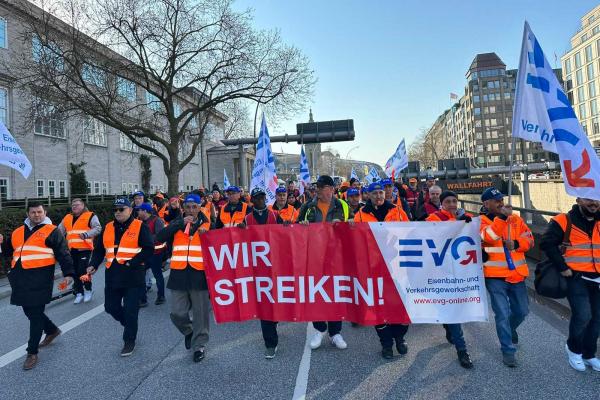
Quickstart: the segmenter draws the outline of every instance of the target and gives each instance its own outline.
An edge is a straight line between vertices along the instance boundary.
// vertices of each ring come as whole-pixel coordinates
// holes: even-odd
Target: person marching
[[[354,217],[354,222],[410,222],[408,216],[399,205],[395,205],[385,199],[385,192],[384,185],[381,183],[371,183],[368,188],[369,192],[369,199],[366,204]],[[386,359],[393,359],[393,346],[395,341],[396,348],[399,354],[403,355],[407,353],[408,349],[406,342],[404,338],[408,330],[408,325],[400,324],[383,324],[374,326],[379,337],[382,347],[382,357]]]
[[[568,337],[565,347],[569,365],[577,371],[582,372],[589,366],[595,371],[600,371],[600,361],[596,356],[600,325],[600,201],[578,197],[570,212],[560,214],[552,218],[543,235],[540,244],[541,250],[546,253],[547,257],[566,279],[567,283],[567,298],[571,312]]]
[[[205,347],[209,339],[209,296],[201,245],[201,235],[210,230],[210,217],[204,214],[201,207],[201,197],[196,194],[190,194],[185,197],[183,204],[184,215],[170,223],[169,226],[157,233],[156,238],[158,242],[172,242],[171,271],[166,287],[171,291],[170,312],[170,318],[175,327],[185,336],[184,341],[185,348],[193,351],[193,362],[201,362],[205,356]],[[190,321],[190,310],[193,315]]]
[[[287,203],[287,196],[288,192],[286,188],[281,186],[276,189],[276,200],[274,204],[268,208],[276,213],[281,219],[283,221],[290,223],[295,223],[297,220],[299,212],[294,207],[294,206]]]
[[[346,192],[347,202],[350,208],[354,214],[358,213],[361,208],[366,204],[361,201],[361,194],[358,188],[350,187]]]
[[[305,224],[323,222],[346,222],[354,216],[348,205],[345,201],[334,198],[334,179],[326,175],[321,175],[317,181],[317,193],[315,198],[301,207],[298,219],[300,224]],[[310,341],[310,347],[314,350],[321,346],[325,332],[328,331],[331,342],[339,349],[347,349],[347,344],[341,335],[342,321],[321,321],[312,323],[317,331]]]
[[[87,303],[92,300],[93,293],[91,280],[87,280],[83,283],[80,278],[87,273],[87,269],[93,248],[93,239],[101,233],[102,228],[98,218],[94,213],[88,210],[83,200],[79,198],[74,198],[71,203],[71,208],[72,212],[66,215],[58,226],[58,230],[66,237],[68,246],[74,266],[75,274],[73,286],[73,291],[75,295],[74,304]]]
[[[426,219],[430,215],[440,210],[441,206],[440,201],[440,197],[442,190],[438,185],[434,185],[429,188],[429,198],[425,202],[421,204],[418,211],[417,220],[422,221]]]
[[[406,199],[408,203],[410,213],[415,219],[416,217],[419,204],[419,200],[421,191],[418,187],[418,180],[415,178],[410,178],[408,187],[406,189]]]
[[[486,286],[490,296],[491,304],[495,317],[496,329],[500,344],[504,364],[509,367],[517,367],[515,355],[518,339],[517,328],[523,321],[528,313],[528,294],[525,280],[528,275],[528,270],[525,253],[534,246],[534,241],[531,231],[523,220],[519,216],[512,214],[512,206],[504,204],[503,199],[504,195],[498,190],[494,188],[487,188],[482,195],[481,199],[487,213],[481,216],[481,225],[480,229],[484,256],[484,262],[483,267]]]
[[[463,220],[467,222],[471,222],[471,216],[464,213],[464,210],[458,208],[458,195],[451,191],[445,191],[440,195],[441,209],[427,217],[425,221],[435,222]],[[446,331],[446,338],[448,342],[454,345],[456,349],[460,365],[464,368],[470,369],[474,366],[468,353],[462,329],[461,324],[443,324]]]
[[[228,228],[236,226],[244,222],[245,217],[251,210],[247,203],[240,201],[241,191],[239,187],[235,186],[229,186],[226,191],[227,192],[228,200],[226,204],[221,207],[216,223],[215,228],[219,229],[222,228]]]
[[[163,220],[156,215],[152,213],[152,207],[149,203],[144,203],[138,207],[138,217],[149,229],[154,241],[154,251],[153,256],[147,259],[145,264],[146,270],[150,269],[156,281],[157,291],[157,297],[155,301],[155,305],[160,305],[165,303],[165,285],[162,270],[162,262],[164,258],[163,256],[167,246],[165,242],[160,242],[155,239],[157,233],[166,227]],[[140,307],[147,307],[148,304],[146,291],[143,292],[140,302]]]
[[[29,320],[29,338],[26,350],[27,354],[23,364],[23,370],[29,370],[35,367],[38,361],[38,349],[49,345],[62,332],[44,313],[46,304],[50,303],[52,298],[55,264],[59,262],[64,278],[63,284],[68,285],[73,281],[74,271],[72,259],[64,236],[50,220],[46,215],[44,204],[29,201],[27,208],[27,216],[23,225],[13,231],[10,240],[4,242],[4,238],[0,234],[3,256],[12,258],[8,279],[11,286],[11,293],[10,304],[22,307],[24,313]],[[39,343],[44,332],[46,337]]]
[[[117,198],[113,204],[115,218],[104,227],[101,235],[95,238],[93,251],[88,272],[94,275],[105,258],[105,311],[124,327],[123,336],[124,345],[120,353],[122,357],[130,356],[134,351],[138,328],[139,301],[144,290],[145,280],[145,263],[154,253],[154,242],[148,226],[134,216],[130,201],[126,198]]]

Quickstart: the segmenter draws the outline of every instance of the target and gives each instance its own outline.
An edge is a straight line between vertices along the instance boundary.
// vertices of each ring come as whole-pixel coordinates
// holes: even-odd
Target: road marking
[[[67,322],[59,327],[63,334],[73,329],[98,315],[104,311],[104,303],[94,308]],[[27,343],[21,346],[0,357],[0,368],[1,368],[26,355]]]
[[[310,368],[311,355],[312,349],[311,351],[310,344],[311,336],[314,334],[315,330],[312,326],[312,323],[308,323],[307,326],[306,340],[302,357],[299,367],[293,396],[293,400],[304,400],[306,397],[307,386]]]

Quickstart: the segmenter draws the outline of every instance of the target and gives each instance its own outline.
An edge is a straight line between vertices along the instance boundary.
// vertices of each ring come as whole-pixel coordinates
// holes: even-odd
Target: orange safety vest
[[[483,250],[489,257],[487,261],[483,263],[484,275],[487,278],[505,278],[510,277],[512,284],[524,280],[529,274],[525,253],[534,246],[534,241],[531,231],[524,221],[518,215],[512,215],[506,220],[497,217],[492,221],[485,215],[481,215],[481,220],[480,233],[482,241]],[[510,225],[510,239],[518,241],[519,245],[517,249],[509,252],[515,266],[517,275],[509,269],[506,257],[504,251],[503,240],[509,240],[508,229]]]
[[[139,245],[139,236],[142,224],[142,220],[134,219],[122,236],[119,245],[115,245],[115,238],[114,221],[109,222],[106,226],[103,236],[103,242],[106,252],[105,256],[106,260],[106,268],[109,269],[115,257],[119,264],[132,260],[142,249]]]
[[[225,228],[226,227],[231,227],[236,226],[244,221],[247,211],[248,204],[242,202],[242,211],[237,211],[233,213],[233,216],[228,212],[225,211],[225,207],[226,207],[228,203],[221,207],[220,213],[219,217]]]
[[[272,206],[268,206],[269,210],[273,211],[274,212],[284,221],[293,223],[296,222],[299,215],[299,210],[297,210],[291,205],[287,204],[286,208],[279,210],[275,210]]]
[[[204,270],[203,259],[200,235],[198,230],[191,237],[180,230],[176,232],[173,241],[173,247],[170,268],[174,270],[182,270],[186,268],[188,264],[194,269],[199,270]],[[201,226],[208,230],[209,225],[210,224],[206,223]]]
[[[600,273],[600,223],[596,221],[591,238],[582,230],[573,224],[571,226],[571,232],[568,241],[565,245],[565,250],[563,256],[566,263],[569,268],[575,271],[583,272]],[[559,224],[564,233],[567,229],[567,214],[560,214],[552,218],[555,222]]]
[[[88,231],[90,221],[93,215],[92,211],[85,211],[77,219],[73,225],[74,216],[70,213],[63,218],[62,223],[65,229],[68,248],[70,249],[93,250],[93,241],[91,238],[85,239],[81,239],[79,235]]]
[[[214,204],[211,202],[206,202],[206,205],[203,207],[201,207],[202,212],[210,219],[212,215],[212,211],[214,208]]]
[[[397,206],[395,208],[388,210],[388,211],[385,217],[384,222],[397,222],[410,221],[407,215],[401,207]],[[371,213],[365,212],[363,206],[354,217],[354,222],[378,222],[377,218]]]
[[[431,222],[456,221],[456,217],[451,213],[445,210],[441,209],[440,210],[436,212],[429,215],[426,219],[426,221]],[[467,215],[471,216],[471,214],[467,213]]]
[[[11,243],[14,250],[11,264],[11,268],[15,268],[17,262],[20,258],[23,269],[30,269],[54,266],[56,262],[53,249],[46,246],[45,241],[57,226],[48,223],[36,231],[32,233],[26,241],[24,240],[25,230],[25,226],[21,226],[14,231],[11,236]]]

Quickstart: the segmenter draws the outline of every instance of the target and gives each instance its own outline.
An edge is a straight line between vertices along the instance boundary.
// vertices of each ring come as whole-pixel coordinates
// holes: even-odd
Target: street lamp
[[[359,148],[361,146],[356,145],[358,146],[355,146],[348,151],[345,159],[348,160],[349,160],[349,156],[351,152]]]
[[[257,104],[255,112],[254,125],[254,133],[253,137],[256,138],[256,131],[257,117],[259,105],[261,104],[261,99],[265,92],[269,87],[279,76],[274,76],[265,87],[261,93],[258,100],[257,99]],[[299,71],[298,70],[294,68],[287,72],[291,73],[295,73]]]

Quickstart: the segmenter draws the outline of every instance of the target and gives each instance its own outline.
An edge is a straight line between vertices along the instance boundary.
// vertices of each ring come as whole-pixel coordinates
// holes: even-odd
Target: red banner
[[[334,321],[343,320],[368,325],[387,323],[410,323],[409,317],[391,278],[389,271],[368,224],[355,224],[354,228],[347,224],[312,224],[308,226],[297,225],[287,226],[277,225],[253,226],[246,229],[233,228],[210,231],[202,236],[203,257],[216,322],[227,322],[260,319],[276,321]]]

